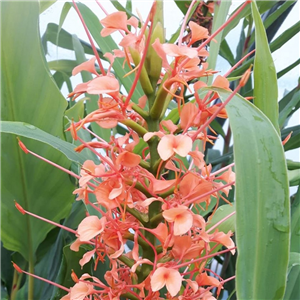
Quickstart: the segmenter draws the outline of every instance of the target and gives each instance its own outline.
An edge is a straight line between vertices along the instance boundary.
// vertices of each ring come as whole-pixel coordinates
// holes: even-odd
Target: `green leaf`
[[[223,25],[226,21],[227,16],[231,5],[231,1],[219,1],[221,2],[216,2],[214,8],[215,8],[212,29],[212,33],[213,33]],[[219,52],[220,46],[222,39],[223,30],[214,38],[215,42],[210,43],[209,56],[207,60],[210,69],[215,69]],[[211,84],[213,80],[213,76],[210,76],[203,81],[207,81],[207,85],[211,85]]]
[[[291,209],[291,240],[290,251],[292,252],[296,252],[300,253],[300,189],[298,186],[298,190],[295,196],[290,198],[292,199],[295,198],[292,202]]]
[[[257,108],[239,95],[235,95],[226,107],[233,135],[236,179],[236,237],[238,252],[236,276],[237,299],[279,299],[283,297],[286,281],[286,275],[289,251],[289,192],[285,157],[281,142],[276,131],[266,116]],[[222,101],[226,100],[230,96],[230,92],[214,88],[211,89],[218,92]]]
[[[219,54],[225,59],[226,59],[231,66],[233,66],[235,62],[233,54],[226,40],[227,39],[223,39],[223,41],[221,43]]]
[[[219,207],[218,208],[213,216],[208,222],[207,227],[206,225],[206,230],[210,229],[211,227],[215,225],[222,220],[235,211],[235,207],[234,203],[233,205],[226,204]],[[236,219],[235,214],[234,214],[226,220],[221,223],[221,224],[217,226],[218,230],[227,233],[231,230],[233,233],[235,230],[235,225]]]
[[[286,300],[291,300],[300,299],[300,287],[299,283],[300,277],[300,253],[291,252],[290,254],[289,265],[289,272],[287,280],[287,285],[284,297],[283,299]]]
[[[48,69],[41,46],[38,28],[39,6],[37,1],[23,2],[10,1],[1,3],[1,19],[2,25],[1,37],[2,41],[1,46],[2,66],[1,64],[2,94],[1,112],[3,121],[16,121],[30,123],[51,135],[63,140],[63,116],[67,103],[56,86]],[[15,136],[8,134],[1,134],[1,168],[2,174],[1,181],[1,238],[5,248],[20,252],[30,263],[31,272],[33,271],[34,255],[39,245],[53,226],[29,216],[20,214],[14,206],[14,199],[27,210],[57,222],[66,217],[70,210],[73,199],[72,193],[73,187],[67,174],[30,155],[26,155],[19,147]],[[24,143],[31,149],[44,157],[57,163],[66,168],[70,166],[69,160],[57,150],[32,140],[24,139]],[[21,12],[23,17],[16,18]]]
[[[286,97],[289,101],[285,101],[281,104],[285,104],[285,106],[281,105],[281,109],[279,115],[279,124],[280,128],[283,127],[287,119],[290,115],[293,111],[294,112],[296,106],[300,104],[300,91],[298,90],[297,92],[293,92],[286,95],[286,96],[280,101],[285,100]],[[281,103],[281,102],[280,102],[279,106]]]
[[[1,126],[0,128],[0,132],[4,133],[8,133],[28,138],[47,144],[56,149],[66,156],[70,160],[77,163],[82,164],[86,160],[85,156],[81,154],[74,151],[75,146],[65,141],[42,130],[30,124],[22,122],[0,121]],[[28,147],[28,149],[35,152],[35,147]],[[30,145],[29,141],[26,145]],[[46,148],[49,149],[49,147]]]
[[[270,50],[272,53],[274,52],[287,42],[300,31],[300,21],[299,21],[281,34],[281,35],[272,42],[270,44]],[[240,67],[232,72],[231,72],[230,76],[232,77],[237,76],[242,74],[248,69],[251,64],[253,64],[254,58],[251,58],[245,63]],[[258,1],[261,2],[273,2],[271,1]]]
[[[280,78],[294,68],[300,64],[300,58],[298,59],[293,63],[284,69],[277,73],[277,77],[278,79]]]
[[[39,2],[40,8],[39,10],[40,14],[42,13],[57,1],[58,0],[40,0]]]
[[[289,184],[291,186],[296,186],[300,184],[300,169],[297,169],[293,170],[288,170],[288,174]]]
[[[59,60],[49,61],[48,64],[50,70],[62,72],[71,76],[72,72],[73,69],[78,65],[76,61],[72,60],[62,59]]]
[[[278,117],[278,97],[277,76],[271,53],[269,47],[267,38],[266,33],[255,2],[251,2],[252,12],[253,17],[255,25],[255,34],[256,50],[254,64],[254,103],[270,120],[277,131],[279,132]]]
[[[299,125],[287,128],[285,128],[282,132],[282,139],[284,139],[288,134],[292,132],[291,138],[288,141],[284,146],[284,150],[287,151],[298,148],[300,147],[300,125]]]
[[[57,24],[49,23],[45,32],[43,36],[42,37],[42,43],[45,53],[47,53],[47,42],[50,42],[62,48],[70,50],[73,50],[72,39],[72,35],[68,32],[63,29],[59,31],[59,27]],[[90,44],[82,40],[80,40],[80,42],[83,47],[86,54],[94,55],[94,53],[92,49]],[[97,49],[98,55],[99,53],[100,58],[104,59],[103,54],[99,49]],[[57,41],[58,30],[59,32],[59,36],[58,40]]]

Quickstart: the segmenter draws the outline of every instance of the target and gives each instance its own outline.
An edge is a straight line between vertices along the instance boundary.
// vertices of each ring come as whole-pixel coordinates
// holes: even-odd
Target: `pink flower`
[[[177,206],[179,207],[169,209],[164,211],[163,214],[164,219],[169,222],[174,222],[174,235],[176,236],[184,234],[190,230],[193,224],[193,217],[192,213],[188,210],[188,207],[184,206]]]
[[[156,269],[151,278],[151,287],[153,292],[157,291],[161,289],[165,286],[172,297],[174,297],[180,290],[182,282],[182,278],[178,270],[173,269],[164,267],[160,267]]]
[[[119,83],[117,79],[113,77],[109,76],[102,76],[96,78],[89,82],[88,86],[87,87],[87,92],[90,94],[101,94],[118,95],[119,91]]]
[[[90,240],[103,231],[105,227],[106,221],[106,217],[102,217],[100,220],[97,216],[87,216],[79,225],[77,231],[79,236],[79,240],[82,241],[86,241],[86,242]]]
[[[158,145],[158,152],[162,160],[166,161],[167,160],[175,154],[175,153],[183,157],[187,156],[189,152],[192,148],[193,141],[192,140],[189,136],[185,135],[179,135],[175,136],[171,134],[162,137],[162,138]]]

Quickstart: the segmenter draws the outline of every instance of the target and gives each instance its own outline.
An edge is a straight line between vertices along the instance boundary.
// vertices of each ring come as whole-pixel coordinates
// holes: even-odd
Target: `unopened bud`
[[[73,269],[72,268],[71,276],[72,280],[76,283],[80,282],[79,281],[79,280]]]
[[[241,87],[245,86],[245,85],[247,82],[251,74],[252,64],[246,71],[243,75],[241,79],[239,84]]]
[[[153,93],[153,89],[147,73],[145,66],[140,66],[141,57],[139,52],[135,49],[131,47],[129,47],[129,50],[133,60],[135,64],[135,66],[138,66],[138,68],[142,68],[139,78],[141,85],[146,95],[149,95]]]
[[[162,60],[152,46],[156,39],[160,39],[159,40],[161,44],[165,42],[164,37],[164,29],[161,23],[159,22],[158,22],[155,27],[152,33],[150,44],[147,54],[145,62],[145,66],[149,77],[152,81],[157,81],[160,77],[162,65]]]
[[[17,136],[18,142],[18,143],[21,149],[27,154],[29,153],[29,152],[25,145],[21,142],[19,138]]]
[[[21,207],[22,206],[15,201],[17,200],[14,200],[15,204],[15,206],[24,216],[26,214],[25,210]]]

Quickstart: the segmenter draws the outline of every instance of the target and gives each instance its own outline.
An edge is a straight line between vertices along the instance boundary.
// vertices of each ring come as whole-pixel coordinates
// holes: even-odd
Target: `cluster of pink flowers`
[[[113,13],[101,21],[104,28],[101,33],[104,37],[118,30],[123,37],[119,45],[123,48],[104,55],[110,62],[109,68],[100,74],[96,72],[95,63],[101,59],[95,57],[75,68],[73,75],[85,70],[95,75],[92,80],[78,85],[69,96],[75,99],[83,93],[99,95],[98,108],[83,119],[71,125],[69,129],[74,139],[81,141],[82,145],[75,149],[79,152],[88,147],[99,159],[99,164],[88,159],[81,167],[79,186],[74,192],[80,200],[96,209],[101,217],[90,215],[83,219],[75,233],[76,239],[70,248],[77,252],[82,244],[91,245],[91,250],[85,253],[79,263],[82,267],[92,259],[98,264],[108,258],[110,269],[104,275],[106,283],[86,273],[79,278],[73,273],[75,285],[67,289],[68,293],[62,300],[107,299],[173,299],[184,300],[215,299],[210,291],[216,287],[218,294],[225,281],[216,274],[209,276],[206,266],[213,256],[229,251],[235,254],[235,245],[231,238],[232,232],[223,233],[215,226],[207,229],[207,222],[199,213],[207,208],[213,198],[217,199],[217,210],[219,198],[225,200],[236,178],[230,166],[212,173],[212,166],[205,163],[203,153],[195,146],[195,142],[201,140],[204,149],[207,142],[212,143],[214,138],[205,134],[209,124],[216,116],[226,118],[225,104],[211,104],[218,94],[208,91],[204,98],[199,97],[199,90],[207,85],[199,80],[191,86],[190,81],[215,74],[198,58],[210,55],[204,47],[212,38],[206,29],[191,21],[188,25],[191,32],[189,44],[183,43],[181,34],[178,45],[163,43],[163,28],[159,21],[153,22],[157,7],[155,2],[147,19],[138,30],[138,20],[134,17],[128,18],[124,12]],[[122,56],[137,76],[127,96],[120,92],[120,84],[111,71],[114,61]],[[120,137],[112,137],[108,143],[89,130],[87,124],[94,122],[103,128],[113,128],[119,124],[127,128],[128,133]],[[168,116],[168,104],[173,100],[178,102],[178,121],[174,122]],[[139,79],[145,95],[136,104],[130,100]],[[78,129],[88,130],[97,139],[86,142],[77,135]],[[219,76],[214,81],[213,86],[229,89],[229,83],[225,77]],[[182,91],[186,87],[194,96],[194,101],[184,104]],[[135,147],[141,143],[148,144],[140,154],[135,153]],[[196,48],[192,46],[198,40],[205,41]],[[221,244],[226,250],[215,252]],[[189,163],[185,165],[180,157],[185,158]],[[125,244],[131,240],[132,249]],[[129,25],[134,32],[128,30]],[[172,173],[172,179],[167,178]]]

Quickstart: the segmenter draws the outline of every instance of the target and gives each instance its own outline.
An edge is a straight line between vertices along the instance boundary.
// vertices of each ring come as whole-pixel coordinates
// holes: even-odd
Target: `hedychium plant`
[[[131,0],[124,7],[118,1],[112,2],[117,10],[107,14],[104,3],[95,1],[107,16],[99,21],[95,14],[82,3],[65,3],[59,25],[49,24],[42,41],[44,48],[48,40],[66,49],[74,49],[76,60],[58,60],[48,64],[55,73],[50,75],[36,30],[39,11],[38,2],[2,3],[2,28],[12,28],[11,32],[3,29],[1,50],[2,64],[2,199],[2,289],[8,299],[61,299],[65,300],[104,299],[131,299],[135,300],[166,299],[191,300],[212,299],[295,299],[299,293],[297,282],[299,274],[299,211],[300,191],[289,197],[289,185],[299,185],[299,162],[286,161],[284,150],[299,148],[300,125],[287,129],[287,120],[299,107],[299,86],[287,93],[278,104],[277,79],[299,64],[299,59],[277,74],[270,52],[283,44],[299,31],[299,22],[271,43],[277,21],[285,18],[295,2],[245,1],[228,16],[230,1],[176,1],[184,16],[182,23],[170,40],[166,40],[163,15],[164,1],[154,1],[146,18],[132,12]],[[91,43],[86,43],[60,28],[70,8],[75,9]],[[243,29],[235,58],[224,37],[243,19]],[[215,68],[218,54],[226,58],[231,67],[222,77]],[[36,16],[15,23],[15,13],[20,10]],[[70,77],[80,73],[84,81],[73,88]],[[213,148],[217,138],[225,139],[223,153]],[[66,82],[69,90],[68,101],[64,99],[59,89]],[[116,43],[110,34],[120,34],[120,42]],[[40,12],[50,3],[40,2]],[[222,126],[227,118],[230,126]],[[93,56],[86,60],[85,53]]]

